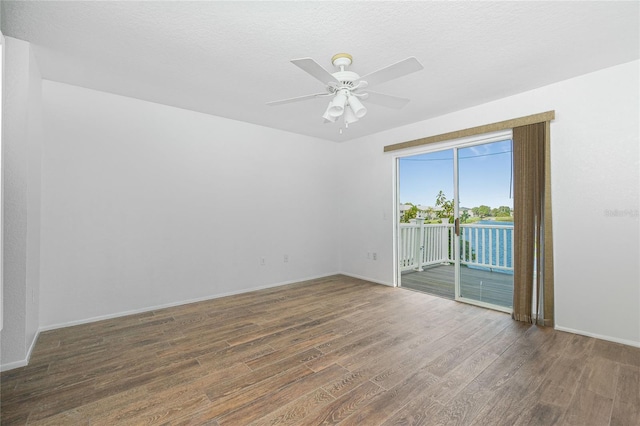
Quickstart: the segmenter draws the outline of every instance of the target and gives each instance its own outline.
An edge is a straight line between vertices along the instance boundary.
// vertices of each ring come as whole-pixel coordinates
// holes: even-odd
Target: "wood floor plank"
[[[72,410],[58,414],[54,416],[48,417],[44,419],[36,421],[29,421],[27,424],[35,426],[52,426],[69,425],[86,426],[90,426],[91,423],[89,421],[78,416],[78,414]]]
[[[456,349],[460,343],[477,332],[490,323],[484,320],[477,321],[475,316],[455,328],[448,334],[443,335],[422,350],[417,353],[411,353],[399,359],[397,364],[372,379],[375,383],[386,389],[390,389],[402,381],[417,369],[422,368],[442,356],[446,357],[446,353]],[[497,320],[502,319],[502,317],[493,317]]]
[[[264,396],[255,398],[252,402],[239,409],[224,414],[217,418],[220,425],[242,425],[247,424],[262,417],[284,405],[292,399],[302,394],[306,394],[312,390],[320,388],[324,384],[345,373],[345,369],[335,364],[318,372],[314,372],[298,380],[291,382],[286,385],[279,388],[272,387],[270,392]]]
[[[619,368],[617,379],[611,418],[610,424],[615,425],[636,424],[640,424],[640,367],[625,364],[621,364]]]
[[[396,412],[381,424],[384,426],[389,426],[412,425],[416,426],[421,425],[427,425],[438,424],[433,422],[434,416],[444,409],[443,405],[427,396],[421,395],[412,400]]]
[[[199,388],[206,389],[210,387],[233,379],[251,373],[251,369],[241,362],[236,363],[220,368],[195,368],[186,370],[181,374],[174,374],[170,376],[161,376],[149,383],[144,386],[151,393],[159,392],[175,386],[188,383]]]
[[[570,340],[565,349],[563,356],[567,358],[578,360],[584,360],[591,355],[594,345],[596,339],[591,338],[579,335],[573,335]]]
[[[611,398],[605,397],[586,389],[578,389],[575,394],[565,415],[564,422],[567,425],[583,426],[588,425],[592,426],[609,425],[612,411],[613,401]]]
[[[500,357],[494,353],[487,344],[474,352],[462,362],[441,379],[438,386],[429,389],[423,394],[441,403],[446,404],[458,393],[491,364]]]
[[[496,360],[492,363],[458,393],[435,414],[431,420],[436,424],[452,424],[469,425],[484,411],[488,411],[499,402],[510,389],[520,387],[519,383],[513,379],[521,368],[534,360],[541,347],[548,346],[554,342],[549,337],[555,333],[546,333],[535,327],[527,327],[521,337],[513,344]],[[530,378],[522,378],[523,381]],[[492,401],[495,403],[488,406]]]
[[[239,345],[232,346],[213,352],[206,353],[195,358],[202,367],[211,370],[217,370],[241,362],[249,361],[274,352],[274,350],[271,346],[264,344],[258,344],[254,342],[250,342]]]
[[[565,411],[565,409],[556,405],[542,402],[537,402],[534,404],[526,404],[513,424],[515,426],[529,426],[552,425],[557,425],[562,424]]]
[[[272,337],[264,341],[277,350],[285,348],[307,340],[312,340],[321,336],[326,337],[328,341],[348,334],[346,330],[352,329],[353,324],[342,318],[338,317],[334,319],[324,320],[316,320],[304,324],[297,328],[294,332]]]
[[[87,398],[93,388],[93,380],[73,384],[64,388],[42,394],[36,398],[37,403],[32,408],[29,413],[29,420],[33,421],[56,415],[80,405],[82,405],[88,401]],[[5,412],[4,406],[2,410],[3,416]],[[17,404],[23,403],[27,401],[20,401]]]
[[[197,412],[208,405],[209,401],[205,394],[187,385],[185,386],[176,386],[175,388],[154,394],[149,394],[147,398],[137,400],[121,407],[117,410],[111,410],[108,414],[101,417],[92,419],[91,424],[97,426],[126,425],[153,424],[162,424],[172,419],[185,413]]]
[[[307,365],[315,371],[323,369],[332,364],[337,363],[339,364],[342,360],[348,359],[355,354],[366,351],[367,348],[374,345],[378,342],[389,339],[390,335],[385,331],[379,331],[372,334],[368,334],[352,343],[330,352],[326,353],[312,361],[308,362]]]
[[[579,380],[585,367],[585,364],[577,364],[572,360],[562,358],[557,360],[551,365],[545,378],[539,389],[540,397],[541,402],[551,403],[562,406],[568,406],[575,391],[579,384]]]
[[[354,325],[344,318],[349,315],[340,312],[332,314],[328,314],[322,318],[315,319],[301,322],[293,326],[286,328],[282,328],[270,334],[261,333],[257,333],[249,340],[245,343],[262,344],[267,344],[271,346],[275,349],[280,349],[287,346],[287,342],[295,341],[320,334],[324,331],[334,331],[339,334],[346,334],[341,332],[344,327],[350,328]]]
[[[640,351],[638,351],[638,348],[630,346],[623,346],[623,351],[620,363],[638,367],[640,367]]]
[[[581,385],[594,392],[606,397],[614,398],[616,391],[616,386],[619,373],[620,364],[613,361],[596,357],[588,357],[585,366],[581,380]]]
[[[404,332],[399,332],[396,336],[392,335],[388,338],[379,340],[368,346],[363,350],[359,351],[355,351],[346,357],[342,357],[338,363],[342,366],[349,369],[366,364],[375,363],[382,354],[387,354],[391,351],[400,347],[405,347],[409,344],[418,340],[418,336],[413,332],[408,331]]]
[[[623,363],[626,359],[626,346],[618,343],[609,342],[602,340],[595,339],[593,343],[593,347],[591,353],[593,356],[602,358],[610,360],[616,362]]]
[[[349,425],[355,426],[364,425],[376,425],[382,423],[405,405],[412,399],[422,394],[440,381],[441,379],[422,369],[404,381],[388,391],[380,393],[371,398],[370,402],[355,412],[339,424],[346,426]]]
[[[58,418],[65,419],[70,417],[76,418],[80,421],[91,421],[103,418],[111,413],[121,411],[124,407],[137,401],[143,400],[150,396],[146,386],[140,386],[117,393],[111,395],[71,409],[54,416],[47,417],[37,422],[38,423],[65,424],[64,421],[56,422]]]
[[[208,394],[210,402],[206,408],[207,413],[213,417],[223,416],[236,411],[245,406],[255,404],[255,400],[268,393],[277,391],[281,388],[298,380],[302,380],[306,377],[315,373],[303,365],[299,365],[278,375],[254,384],[234,391],[225,395],[213,397]]]
[[[508,315],[412,291],[378,285],[351,277],[333,276],[313,280],[40,333],[28,366],[0,373],[0,423],[10,425],[107,425],[118,424],[189,425],[247,425],[385,424],[534,425],[571,424],[640,425],[640,349],[511,321]]]
[[[383,337],[385,332],[380,330],[380,328],[376,327],[375,328],[362,324],[355,325],[351,324],[348,328],[344,329],[340,337],[323,343],[315,347],[324,354],[330,354],[338,351],[345,347],[353,344],[363,339],[369,339],[370,341],[372,335],[379,337]]]
[[[221,383],[218,383],[207,390],[207,394],[211,401],[215,401],[248,388],[256,384],[270,379],[291,369],[298,369],[298,371],[306,371],[309,367],[297,368],[307,362],[322,355],[317,349],[313,348],[284,359],[276,363],[271,364],[246,374]]]
[[[521,412],[529,407],[531,400],[545,402],[552,395],[572,395],[584,366],[578,366],[574,369],[564,371],[561,356],[566,345],[570,338],[566,333],[554,333],[554,339],[547,339],[542,346],[534,348],[530,355],[530,360],[518,368],[505,382],[494,388],[492,395],[480,412],[473,420],[472,425],[514,424]],[[558,371],[562,372],[565,380],[557,380]]]
[[[497,321],[492,319],[485,322],[479,322],[480,328],[466,338],[460,336],[456,344],[429,363],[425,368],[431,373],[437,376],[442,377],[448,374],[470,356],[484,343],[491,340],[500,333],[504,327],[512,320],[505,316]]]
[[[303,424],[303,418],[313,411],[328,404],[328,403],[336,399],[323,389],[319,388],[273,411],[269,414],[251,423],[252,426],[293,426]]]
[[[385,391],[374,383],[367,381],[356,388],[337,399],[311,413],[302,419],[304,424],[313,425],[325,425],[338,424],[367,404],[375,396]]]

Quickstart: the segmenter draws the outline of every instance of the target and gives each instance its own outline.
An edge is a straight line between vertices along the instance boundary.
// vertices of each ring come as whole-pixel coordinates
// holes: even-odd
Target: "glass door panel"
[[[512,172],[511,139],[458,149],[458,181],[460,234],[459,239],[459,299],[505,310],[511,310],[513,297],[513,201],[511,196]]]
[[[455,299],[456,265],[453,231],[454,197],[454,149],[398,158],[399,227],[398,232],[399,283],[403,287],[451,299]]]

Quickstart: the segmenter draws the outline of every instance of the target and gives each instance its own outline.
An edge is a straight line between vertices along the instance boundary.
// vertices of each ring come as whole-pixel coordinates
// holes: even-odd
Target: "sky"
[[[486,204],[492,208],[503,206],[513,207],[511,170],[511,140],[506,140],[459,149],[459,175],[460,207],[471,208]],[[435,201],[438,193],[441,189],[449,200],[453,198],[453,149],[401,158],[399,164],[400,202],[428,206],[435,206]]]

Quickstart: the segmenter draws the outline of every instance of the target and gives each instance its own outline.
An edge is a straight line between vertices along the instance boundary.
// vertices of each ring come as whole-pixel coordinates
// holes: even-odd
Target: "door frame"
[[[458,149],[512,139],[512,129],[505,130],[440,142],[405,150],[395,151],[393,157],[393,201],[394,205],[393,236],[393,265],[394,287],[401,287],[401,272],[399,264],[399,242],[400,213],[399,209],[400,203],[400,181],[399,177],[400,167],[400,159],[407,157],[452,149],[454,157],[453,161],[454,207],[454,220],[459,220],[458,155]],[[461,302],[511,313],[511,309],[501,307],[460,297],[460,278],[459,239],[454,239],[455,272],[454,287],[455,300]]]

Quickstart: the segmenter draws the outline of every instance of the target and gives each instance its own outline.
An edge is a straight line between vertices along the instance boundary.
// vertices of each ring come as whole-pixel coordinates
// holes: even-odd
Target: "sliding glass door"
[[[398,234],[399,283],[403,287],[499,310],[511,311],[513,295],[513,224],[511,134],[485,140],[468,141],[444,150],[436,150],[398,159],[398,189],[399,215]]]
[[[505,309],[511,309],[513,301],[513,217],[511,140],[504,140],[457,149],[459,208],[459,288],[458,299],[494,307],[498,306]]]

